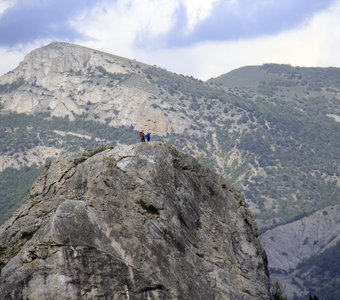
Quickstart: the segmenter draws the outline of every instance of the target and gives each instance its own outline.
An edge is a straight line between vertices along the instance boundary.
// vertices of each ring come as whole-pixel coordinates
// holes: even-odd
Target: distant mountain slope
[[[340,68],[296,68],[286,65],[267,64],[263,66],[244,67],[208,81],[218,84],[227,91],[242,96],[246,101],[240,104],[248,113],[251,117],[245,118],[245,124],[255,118],[263,126],[253,126],[252,130],[245,133],[240,141],[241,152],[245,152],[256,158],[258,165],[257,180],[253,181],[250,176],[242,183],[249,187],[249,191],[254,192],[261,198],[260,202],[264,204],[265,214],[270,213],[273,217],[278,212],[291,216],[299,211],[302,217],[304,213],[309,213],[314,210],[309,208],[312,202],[315,208],[321,208],[333,203],[339,203],[340,172],[338,150],[340,146],[340,125],[338,121],[340,114]],[[280,206],[272,205],[271,200],[279,199]],[[263,192],[267,194],[267,199],[262,198]],[[276,182],[272,182],[271,178],[276,178]],[[273,208],[268,210],[268,205]]]
[[[236,87],[243,88],[241,87],[250,88],[256,88],[262,82],[270,81],[274,78],[279,78],[279,75],[268,72],[261,66],[246,66],[231,71],[216,78],[211,79],[207,82],[210,82],[225,85],[229,87]]]
[[[336,205],[325,208],[299,220],[285,225],[279,226],[264,233],[260,238],[262,243],[266,249],[272,281],[279,280],[283,288],[288,295],[289,299],[293,299],[294,294],[299,298],[304,299],[310,292],[322,296],[326,294],[328,286],[339,287],[340,273],[340,267],[332,268],[329,266],[334,264],[339,266],[340,254],[340,229],[339,225],[340,221],[340,205]],[[321,280],[325,281],[325,275],[330,272],[333,273],[328,275],[327,284],[317,285]],[[325,299],[336,299],[335,293],[333,298],[328,297]],[[318,272],[312,269],[318,267]]]
[[[314,89],[323,88],[327,86],[328,88],[332,87],[336,89],[340,84],[340,69],[333,67],[324,68],[316,67],[293,67],[289,65],[280,64],[265,64],[261,66],[247,66],[236,69],[215,78],[208,80],[208,82],[216,83],[228,86],[250,88],[257,88],[264,84],[271,82],[272,84],[277,83],[285,84],[288,87],[307,86],[312,89],[314,84]]]

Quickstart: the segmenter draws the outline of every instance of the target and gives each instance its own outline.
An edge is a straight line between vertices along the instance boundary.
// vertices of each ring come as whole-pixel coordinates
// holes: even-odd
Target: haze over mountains
[[[137,130],[152,131],[153,138],[167,142],[198,158],[202,163],[226,177],[242,191],[262,231],[303,217],[336,204],[340,204],[339,185],[339,170],[340,70],[336,68],[294,68],[290,66],[269,64],[261,66],[244,67],[205,82],[186,76],[175,74],[160,68],[75,45],[56,42],[31,52],[18,67],[0,78],[1,130],[1,183],[7,190],[2,189],[0,201],[1,222],[9,217],[26,192],[15,192],[7,187],[10,183],[28,187],[32,174],[39,173],[35,164],[43,164],[48,157],[54,157],[65,151],[73,151],[98,145],[130,144],[137,142]],[[334,244],[326,244],[316,255],[321,254]],[[321,214],[320,224],[326,224],[327,215]],[[18,175],[26,181],[19,184],[15,179]]]

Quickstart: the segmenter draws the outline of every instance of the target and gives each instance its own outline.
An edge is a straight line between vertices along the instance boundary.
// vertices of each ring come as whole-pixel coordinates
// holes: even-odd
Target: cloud
[[[0,49],[0,58],[1,62],[0,69],[0,74],[1,76],[3,72],[4,73],[15,68],[18,64],[18,62],[22,60],[24,56],[24,54],[20,51],[9,51],[5,49],[1,48]]]
[[[83,41],[87,39],[94,39],[101,40],[108,35],[108,29],[114,30],[117,35],[130,35],[125,41],[133,39],[132,47],[151,49],[163,47],[180,47],[191,46],[201,42],[234,40],[278,33],[303,23],[306,19],[319,11],[328,7],[335,0],[280,0],[136,0],[79,0],[75,1],[63,0],[2,0],[0,8],[3,12],[0,16],[0,46],[15,46],[34,42],[42,39],[76,41]],[[99,33],[98,29],[101,24],[107,25]]]
[[[145,51],[140,51],[139,54],[143,61],[150,62],[154,64],[164,66],[169,69],[178,73],[191,75],[203,79],[207,79],[218,76],[234,69],[247,65],[260,65],[264,63],[284,63],[299,66],[316,67],[314,66],[326,67],[331,66],[340,67],[340,31],[336,29],[340,27],[340,1],[336,1],[330,8],[315,15],[298,28],[287,30],[275,35],[265,35],[258,37],[240,39],[236,40],[212,42],[211,41],[198,43],[194,45],[178,48],[157,49],[150,55]]]
[[[81,0],[77,1],[59,0],[13,0],[8,0],[7,10],[0,11],[0,61],[7,61],[0,64],[0,74],[6,72],[18,57],[16,65],[27,51],[40,46],[56,38],[69,41],[103,51],[167,68],[171,71],[204,79],[217,76],[238,67],[273,62],[304,66],[340,66],[340,23],[340,1],[292,0],[275,1],[271,0],[133,0]],[[33,31],[24,36],[21,27],[26,25],[26,20],[32,20]],[[8,45],[10,37],[14,39],[11,43],[14,47],[8,48],[1,45]],[[26,13],[30,15],[27,19],[20,19],[22,14]],[[50,18],[39,17],[45,13],[52,14]],[[9,32],[3,29],[3,24],[7,24]],[[37,10],[34,14],[30,9]],[[9,19],[4,22],[4,16]],[[18,20],[8,20],[14,18]]]
[[[7,9],[12,6],[14,5],[16,0],[2,0],[0,3],[0,15]]]
[[[208,18],[216,4],[222,0],[185,0],[187,1],[182,1],[182,4],[186,11],[186,15],[187,23],[186,33],[188,33],[192,32],[197,24]]]
[[[211,1],[209,5],[185,1],[150,0],[128,1],[121,0],[116,2],[109,7],[104,5],[95,9],[88,18],[79,20],[73,25],[93,39],[82,44],[126,57],[133,58],[154,65],[165,67],[172,71],[205,79],[216,76],[241,66],[274,62],[304,66],[339,65],[339,59],[340,51],[336,51],[340,44],[339,31],[335,29],[340,27],[340,23],[337,16],[340,15],[340,0],[330,5],[331,1],[325,1],[321,4],[313,0],[301,0],[298,6],[294,0],[273,1],[269,0],[258,0],[256,5],[251,0]],[[226,33],[220,30],[216,33],[208,33],[214,29],[212,25],[220,27],[228,31],[224,26],[228,21],[218,21],[219,15],[218,10],[224,7],[232,10],[234,15],[246,19],[242,28],[231,29]],[[183,35],[183,41],[179,41],[175,46],[169,47],[169,43],[180,22],[183,29],[178,34]],[[198,33],[203,31],[205,25],[207,32],[198,37]],[[248,11],[241,15],[247,6]],[[233,35],[232,30],[239,31]],[[188,40],[184,41],[185,34]],[[260,23],[257,27],[253,24]],[[279,16],[281,10],[283,15]],[[218,36],[223,34],[228,36]]]
[[[76,29],[71,26],[70,21],[77,15],[87,9],[93,7],[95,1],[87,0],[79,0],[75,1],[63,0],[51,0],[47,1],[33,0],[18,0],[13,3],[7,0],[10,5],[4,9],[0,17],[0,46],[14,46],[33,42],[40,39],[63,39],[72,40],[84,38]]]
[[[134,1],[124,0],[120,0],[110,4],[103,3],[94,9],[84,18],[79,18],[73,21],[73,26],[78,29],[80,33],[87,35],[88,40],[83,43],[91,47],[98,47],[112,53],[125,56],[133,56],[136,50],[144,45],[147,39],[153,40],[165,34],[171,29],[173,16],[178,5],[178,1],[160,0],[138,0]]]
[[[277,34],[283,31],[288,30],[301,25],[309,18],[330,6],[335,0],[326,0],[322,1],[316,0],[255,0],[234,0],[232,1],[214,1],[210,7],[209,13],[196,23],[194,29],[191,24],[188,6],[184,5],[185,1],[179,6],[175,16],[175,23],[171,31],[167,33],[158,40],[154,40],[154,45],[165,45],[168,47],[180,47],[192,45],[206,41],[227,41],[260,36],[271,34]],[[190,31],[186,30],[189,26]]]

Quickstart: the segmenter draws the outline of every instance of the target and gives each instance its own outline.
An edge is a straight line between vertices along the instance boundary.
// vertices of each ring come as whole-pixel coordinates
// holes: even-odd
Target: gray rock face
[[[35,183],[30,192],[31,200],[19,209],[13,217],[0,228],[0,299],[7,299],[262,299],[269,299],[266,255],[260,244],[256,226],[242,196],[221,177],[204,168],[194,159],[162,143],[143,143],[95,152],[88,151],[80,155],[63,156],[53,162]]]

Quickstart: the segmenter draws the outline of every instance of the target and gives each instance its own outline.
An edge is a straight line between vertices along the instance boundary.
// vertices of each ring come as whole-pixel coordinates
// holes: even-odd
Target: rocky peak
[[[266,255],[260,244],[256,226],[242,196],[221,177],[198,164],[196,160],[163,143],[154,142],[129,146],[118,146],[114,149],[87,151],[81,154],[64,155],[55,160],[34,183],[30,192],[30,200],[15,213],[0,229],[0,299],[7,299],[147,299],[269,299]]]
[[[69,43],[61,42],[53,42],[45,46],[38,48],[27,54],[14,73],[20,72],[24,80],[29,80],[33,78],[39,78],[39,76],[51,76],[51,75],[67,73],[86,73],[97,66],[101,66],[112,72],[127,73],[133,71],[133,69],[123,68],[124,64],[128,64],[129,60],[125,58],[113,55],[85,47]],[[114,62],[116,66],[111,66],[112,62]]]
[[[109,122],[110,126],[116,127],[123,126],[132,126],[137,129],[146,128],[156,134],[163,135],[174,132],[180,133],[191,127],[192,122],[187,114],[182,111],[176,111],[171,104],[165,102],[166,96],[160,85],[153,84],[143,71],[150,66],[137,61],[113,55],[85,47],[67,43],[55,42],[30,52],[17,68],[0,77],[0,105],[6,111],[31,114],[44,112],[56,117],[68,117],[71,121],[81,114],[88,119],[104,123]]]

